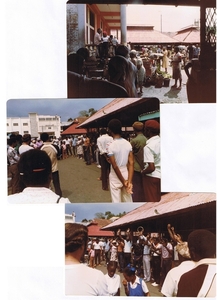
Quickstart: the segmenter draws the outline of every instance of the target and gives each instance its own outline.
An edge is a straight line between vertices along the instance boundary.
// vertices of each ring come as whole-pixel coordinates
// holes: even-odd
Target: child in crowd
[[[91,247],[89,251],[89,266],[93,268],[96,266],[94,266],[94,262],[95,252],[94,247],[92,244]]]
[[[124,269],[123,274],[124,276],[123,283],[125,291],[125,294],[128,296],[150,296],[149,291],[145,282],[143,279],[144,278],[139,278],[136,274],[136,269],[134,268],[129,265]]]
[[[109,296],[120,296],[120,288],[121,286],[120,275],[116,274],[117,262],[115,261],[110,261],[107,265],[107,274],[105,274],[106,281],[107,283]]]

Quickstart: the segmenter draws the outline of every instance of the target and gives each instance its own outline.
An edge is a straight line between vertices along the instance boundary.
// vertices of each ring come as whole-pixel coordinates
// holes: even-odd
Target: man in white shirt
[[[156,202],[160,201],[161,197],[161,166],[160,143],[160,135],[159,137],[160,129],[160,124],[155,120],[149,120],[145,122],[145,135],[147,138],[146,145],[143,150],[144,158],[144,168],[141,172],[143,175],[144,202]]]
[[[111,165],[111,170],[109,176],[110,189],[112,200],[112,202],[116,203],[125,202],[132,202],[132,180],[134,169],[134,162],[131,144],[125,139],[121,137],[122,129],[121,131],[122,126],[121,122],[117,119],[112,119],[108,125],[109,131],[113,138],[113,142],[109,145],[108,150],[108,154]]]
[[[24,134],[22,137],[22,144],[19,148],[18,150],[20,155],[26,151],[31,150],[34,148],[30,146],[31,140],[31,135],[29,134]]]
[[[101,53],[102,37],[102,29],[100,28],[98,28],[96,34],[95,32],[94,40],[94,44],[97,45],[97,56],[100,56],[101,58]]]
[[[100,131],[100,136],[97,140],[97,145],[99,149],[100,155],[101,174],[102,188],[104,190],[108,190],[109,183],[108,180],[109,175],[110,171],[110,163],[108,162],[107,153],[109,144],[113,141],[113,138],[107,134],[107,132],[105,128],[102,128]]]

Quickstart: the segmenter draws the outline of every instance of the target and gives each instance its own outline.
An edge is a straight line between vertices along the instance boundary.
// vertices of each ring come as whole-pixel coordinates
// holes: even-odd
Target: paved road
[[[101,181],[97,180],[100,176],[101,171],[96,164],[92,163],[91,165],[86,165],[84,161],[71,156],[66,159],[58,161],[58,165],[60,177],[61,188],[63,193],[63,197],[68,197],[72,203],[82,203],[86,202],[93,203],[111,203],[110,192],[102,190],[101,185]]]
[[[157,97],[160,101],[160,103],[188,103],[187,91],[186,90],[187,76],[184,70],[181,70],[182,76],[182,86],[181,90],[171,88],[172,85],[174,85],[174,79],[171,78],[169,87],[156,88],[153,86],[147,87],[149,88],[143,87],[143,97]],[[172,76],[172,69],[169,65],[168,69],[168,73]]]

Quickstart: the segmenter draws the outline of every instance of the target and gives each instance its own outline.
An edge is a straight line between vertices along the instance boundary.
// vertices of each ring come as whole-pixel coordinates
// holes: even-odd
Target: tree
[[[96,113],[98,111],[93,108],[91,108],[87,111],[88,110],[83,110],[79,112],[79,116],[85,117],[89,117]]]
[[[98,219],[105,219],[105,215],[103,213],[99,212],[97,213],[95,213],[95,217]]]

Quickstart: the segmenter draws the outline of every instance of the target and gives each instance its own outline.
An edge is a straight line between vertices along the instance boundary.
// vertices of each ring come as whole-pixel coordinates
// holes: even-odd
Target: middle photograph
[[[85,116],[77,116],[67,128],[61,132],[61,140],[70,140],[72,151],[63,156],[59,166],[62,188],[71,202],[109,202],[113,203],[128,202],[155,202],[160,201],[161,196],[160,145],[160,121],[159,100],[156,98],[116,98],[96,111],[89,108]]]
[[[56,163],[58,167],[58,173],[59,179],[58,190],[61,190],[61,196],[68,199],[72,203],[110,203],[133,202],[158,202],[161,198],[161,171],[160,148],[160,104],[158,98],[121,98],[107,99],[49,99],[9,100],[7,104],[7,113],[8,123],[12,126],[7,131],[8,139],[12,135],[18,135],[24,138],[27,133],[31,137],[30,146],[34,147],[37,142],[42,148],[44,143],[43,137],[46,133],[46,142],[58,148]],[[22,111],[23,117],[18,120],[25,120],[29,125],[24,132],[21,125],[19,132],[13,128],[14,120],[14,101],[27,111]],[[54,179],[52,178],[50,189],[57,193]],[[9,194],[13,193],[13,185],[8,187]]]

